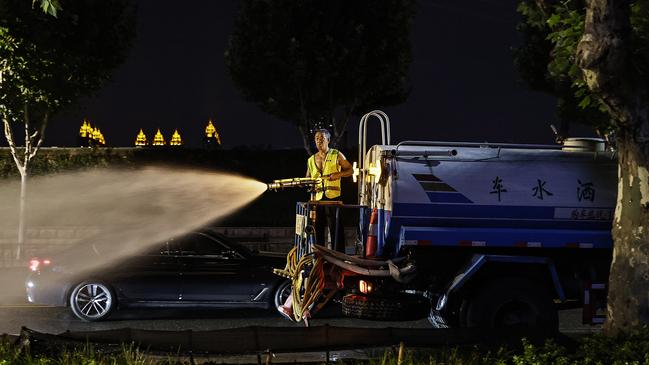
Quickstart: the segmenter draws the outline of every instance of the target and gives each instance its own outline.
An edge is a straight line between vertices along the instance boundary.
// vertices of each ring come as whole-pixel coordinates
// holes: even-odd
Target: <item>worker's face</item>
[[[323,151],[328,149],[329,140],[327,138],[323,133],[319,132],[318,131],[315,135],[315,140],[316,146],[319,150]]]

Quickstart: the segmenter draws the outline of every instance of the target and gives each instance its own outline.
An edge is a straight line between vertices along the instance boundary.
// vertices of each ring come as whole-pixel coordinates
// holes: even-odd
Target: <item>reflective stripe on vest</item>
[[[330,148],[323,164],[323,169],[322,173],[318,169],[315,160],[315,154],[310,157],[307,164],[310,177],[313,178],[318,178],[322,176],[327,176],[335,172],[340,172],[340,166],[338,163],[338,150]],[[316,193],[316,200],[321,200],[325,196],[330,199],[332,199],[340,196],[340,178],[334,181],[330,181],[325,178],[324,183],[324,195],[322,191]]]

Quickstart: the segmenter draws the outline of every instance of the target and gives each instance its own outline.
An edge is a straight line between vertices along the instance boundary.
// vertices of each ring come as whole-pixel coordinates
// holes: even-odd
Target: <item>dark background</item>
[[[260,112],[256,106],[243,101],[225,70],[223,55],[239,6],[236,0],[193,0],[172,5],[154,0],[142,0],[138,2],[138,33],[129,57],[123,65],[115,71],[113,80],[96,95],[83,100],[59,114],[49,128],[45,146],[75,146],[78,129],[84,116],[101,129],[109,146],[132,146],[139,128],[143,128],[148,138],[152,138],[156,128],[160,128],[168,141],[174,128],[178,128],[188,146],[198,148],[208,117],[213,119],[226,148],[242,145],[269,148],[301,147],[300,133],[291,125]],[[554,112],[555,98],[529,91],[517,74],[512,62],[512,47],[518,43],[516,1],[484,1],[420,0],[411,34],[414,60],[410,73],[412,92],[407,102],[399,106],[385,109],[392,121],[393,142],[408,139],[449,140],[533,143],[551,143],[554,139],[548,124],[556,122]],[[349,125],[348,147],[355,144],[358,118]],[[582,127],[572,135],[586,135],[588,130]]]

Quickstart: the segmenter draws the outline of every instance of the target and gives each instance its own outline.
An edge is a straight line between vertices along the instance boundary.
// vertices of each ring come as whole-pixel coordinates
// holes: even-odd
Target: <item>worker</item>
[[[307,160],[306,178],[323,178],[323,189],[316,194],[316,201],[339,201],[341,196],[341,178],[353,175],[353,167],[341,152],[328,146],[332,137],[327,129],[317,129],[314,136],[316,146],[318,151]],[[325,244],[325,227],[328,227],[332,239],[333,249],[344,253],[345,246],[344,237],[344,227],[339,226],[336,238],[336,206],[317,206],[316,215],[316,243],[321,245]],[[289,296],[285,303],[277,307],[278,312],[288,319],[293,321],[292,300],[292,295]],[[304,322],[308,327],[309,310],[302,314]]]
[[[324,129],[318,129],[315,133],[315,143],[318,151],[307,160],[306,178],[323,178],[323,190],[316,193],[316,200],[321,201],[341,201],[341,177],[350,177],[353,173],[353,167],[345,157],[342,152],[329,147],[331,136],[328,130]],[[337,208],[334,206],[317,206],[316,213],[316,244],[325,245],[325,227],[329,227],[329,232],[334,250],[344,252],[345,245],[344,238],[344,228],[339,224],[337,237],[335,236],[336,232],[336,212]]]

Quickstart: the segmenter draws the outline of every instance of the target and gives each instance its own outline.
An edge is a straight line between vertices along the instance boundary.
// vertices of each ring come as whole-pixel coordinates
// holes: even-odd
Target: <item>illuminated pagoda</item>
[[[147,146],[148,143],[147,138],[142,129],[140,129],[135,141],[135,145],[136,147],[140,147]]]
[[[213,124],[211,118],[208,122],[208,124],[205,129],[205,142],[208,147],[220,147],[221,145],[221,140],[219,134]]]
[[[166,144],[166,142],[159,128],[158,128],[153,140],[152,145],[153,146],[165,146]]]
[[[92,144],[95,146],[105,146],[106,143],[103,134],[99,128],[95,127],[93,130],[92,135]]]
[[[177,129],[175,129],[173,134],[169,143],[170,146],[182,146],[183,144],[182,138]]]
[[[78,145],[81,147],[85,147],[92,146],[93,128],[90,123],[90,122],[85,119],[84,119],[79,131],[78,138]]]
[[[101,131],[97,126],[93,127],[90,122],[86,119],[84,119],[80,128],[78,136],[78,143],[80,147],[88,147],[97,146],[102,147],[106,145],[105,139]]]

